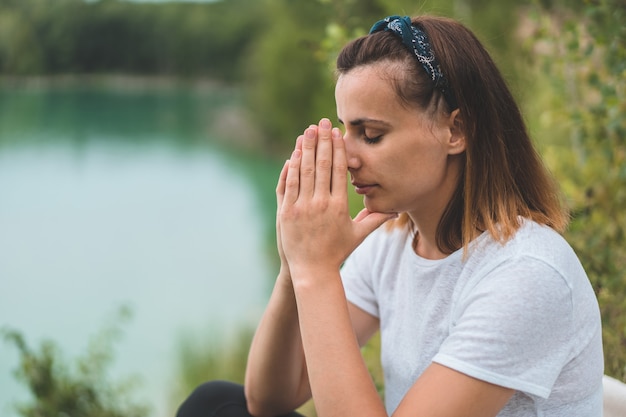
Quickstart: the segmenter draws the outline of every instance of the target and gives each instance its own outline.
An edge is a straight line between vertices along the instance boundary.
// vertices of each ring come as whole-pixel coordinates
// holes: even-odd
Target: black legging
[[[203,384],[196,388],[190,396],[182,403],[177,412],[176,417],[254,417],[247,410],[243,386],[235,383],[224,381],[212,381]],[[296,412],[292,412],[283,416],[276,417],[304,417]]]

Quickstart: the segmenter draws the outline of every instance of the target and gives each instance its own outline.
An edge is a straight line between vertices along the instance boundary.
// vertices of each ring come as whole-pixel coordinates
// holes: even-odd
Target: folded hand
[[[337,128],[333,129],[328,119],[322,119],[318,126],[312,125],[298,138],[295,150],[281,173],[277,190],[278,203],[277,224],[279,251],[284,252],[284,257],[293,276],[295,271],[304,269],[309,270],[323,268],[337,270],[350,253],[374,230],[393,216],[387,213],[372,213],[364,209],[355,219],[350,218],[347,191],[347,161],[345,148],[341,131]]]

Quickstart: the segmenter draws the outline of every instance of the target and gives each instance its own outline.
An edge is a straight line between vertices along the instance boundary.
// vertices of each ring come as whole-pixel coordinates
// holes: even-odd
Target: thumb
[[[379,227],[388,220],[396,218],[399,214],[395,213],[389,213],[371,212],[366,209],[362,209],[354,219],[358,236],[363,239]]]

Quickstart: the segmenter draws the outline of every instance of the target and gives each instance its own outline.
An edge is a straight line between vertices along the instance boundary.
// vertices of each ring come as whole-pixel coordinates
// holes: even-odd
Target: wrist
[[[340,268],[326,265],[315,265],[317,266],[299,267],[291,268],[291,281],[294,289],[308,288],[310,290],[316,287],[318,288],[328,285],[326,284],[341,282],[340,273]]]
[[[280,269],[279,267],[278,277],[283,279],[290,280],[291,278],[291,272],[289,266],[286,262],[281,262]]]
[[[276,281],[276,285],[283,287],[288,290],[292,292],[293,290],[293,285],[291,277],[291,272],[288,266],[281,265],[278,274]]]

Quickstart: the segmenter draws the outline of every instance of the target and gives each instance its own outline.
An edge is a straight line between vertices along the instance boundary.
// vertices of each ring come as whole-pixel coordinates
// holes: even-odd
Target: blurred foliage
[[[20,364],[15,373],[17,379],[28,387],[32,398],[29,402],[16,405],[17,413],[23,417],[63,417],[70,416],[93,417],[144,417],[148,415],[148,407],[130,402],[129,396],[135,384],[132,379],[115,385],[109,381],[107,371],[113,359],[113,343],[121,334],[120,323],[129,317],[129,310],[122,309],[112,324],[105,328],[90,341],[86,354],[72,363],[66,362],[56,344],[51,341],[43,341],[38,351],[30,348],[21,332],[11,329],[3,329],[0,333],[6,341],[16,347],[20,356]]]
[[[268,22],[267,29],[261,32],[254,43],[253,52],[249,57],[249,69],[246,86],[256,123],[267,137],[267,145],[281,149],[290,149],[297,136],[311,123],[315,123],[322,117],[334,118],[334,61],[339,50],[349,40],[366,33],[374,22],[387,15],[424,13],[457,17],[473,28],[479,28],[476,32],[488,45],[494,46],[496,59],[509,74],[515,70],[507,58],[515,53],[508,48],[512,37],[511,26],[516,19],[514,1],[493,2],[484,0],[427,0],[419,2],[412,0],[264,0],[264,21]]]
[[[218,331],[206,332],[210,336],[210,340],[187,335],[180,340],[177,350],[178,354],[178,368],[176,378],[176,385],[173,395],[173,403],[178,405],[201,383],[212,380],[227,380],[243,384],[248,351],[254,331],[249,328],[243,328],[230,337],[217,337]]]
[[[253,46],[253,51],[249,56],[246,88],[255,122],[263,131],[268,146],[274,147],[292,143],[299,132],[314,120],[321,118],[328,108],[333,108],[333,92],[325,62],[317,58],[320,40],[324,38],[324,23],[328,18],[328,10],[315,1],[305,0],[265,0],[262,19],[267,23],[264,31],[260,32]]]
[[[255,17],[261,4],[254,0],[234,0],[206,3],[136,3],[117,0],[103,0],[92,2],[81,0],[0,0],[0,74],[25,75],[71,73],[129,73],[212,77],[229,81],[236,80],[240,75],[241,61],[260,26],[260,22]]]
[[[621,0],[586,1],[584,5],[553,2],[547,5],[534,7],[520,23],[520,33],[528,51],[529,77],[533,77],[532,94],[527,97],[526,109],[533,124],[534,135],[548,164],[560,183],[572,212],[573,220],[565,236],[577,253],[587,272],[598,297],[602,314],[606,373],[621,380],[626,380],[626,80],[626,4]]]
[[[209,341],[187,336],[182,338],[177,350],[179,354],[178,367],[176,378],[176,385],[172,397],[175,410],[195,388],[206,381],[225,380],[242,384],[244,383],[248,352],[254,333],[254,329],[248,328],[243,328],[230,337],[221,338],[216,336],[219,332],[215,331],[207,333],[212,335]],[[301,407],[298,411],[306,416],[313,417],[315,413],[313,401],[309,401]]]

